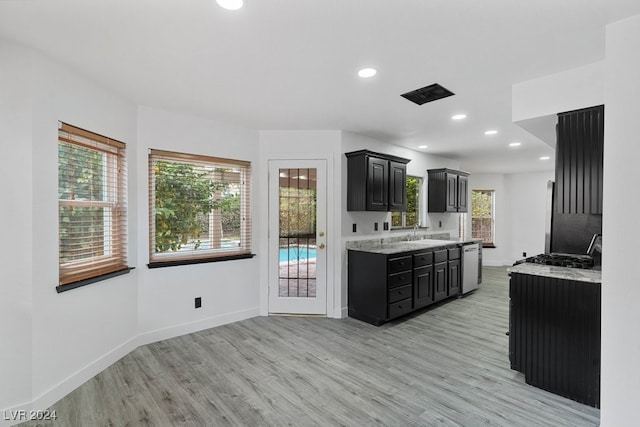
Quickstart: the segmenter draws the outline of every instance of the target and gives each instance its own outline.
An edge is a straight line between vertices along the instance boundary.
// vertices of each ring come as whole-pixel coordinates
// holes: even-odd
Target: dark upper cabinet
[[[457,195],[458,203],[458,212],[468,212],[468,175],[459,174],[457,181],[458,197]]]
[[[388,206],[390,211],[405,211],[407,202],[406,191],[406,163],[402,163],[394,161],[389,161],[389,194],[388,199],[389,203]]]
[[[602,214],[603,176],[604,111],[604,105],[573,111],[558,114],[556,157],[555,212],[569,214]]]
[[[428,170],[428,212],[468,212],[468,173],[445,168],[439,169]]]
[[[404,211],[406,207],[406,164],[411,160],[393,156],[372,152],[368,150],[362,150],[345,154],[348,162],[347,181],[347,211]]]
[[[366,190],[366,210],[377,211],[387,211],[389,189],[389,161],[373,157],[367,158],[367,167]]]

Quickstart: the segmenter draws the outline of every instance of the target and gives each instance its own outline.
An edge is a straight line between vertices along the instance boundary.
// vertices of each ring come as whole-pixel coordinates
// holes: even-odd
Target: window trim
[[[255,254],[251,251],[252,244],[251,191],[252,180],[251,162],[242,160],[233,159],[153,149],[149,149],[148,156],[149,226],[149,261],[147,265],[148,269],[176,266],[254,258]],[[155,170],[154,165],[157,160],[190,164],[222,165],[240,168],[240,185],[244,187],[240,195],[240,208],[242,220],[240,226],[240,249],[235,251],[221,248],[208,250],[201,253],[194,251],[185,251],[181,253],[172,253],[156,254],[155,249]]]
[[[59,293],[127,273],[134,267],[128,267],[128,237],[126,144],[120,141],[62,122],[58,122],[58,147],[64,144],[104,154],[106,163],[103,167],[104,181],[102,185],[104,193],[100,200],[79,200],[58,198],[58,263],[59,275],[56,290]],[[92,207],[107,208],[110,219],[103,232],[103,251],[111,251],[84,259],[61,262],[62,247],[61,232],[61,207],[73,208]],[[60,180],[60,158],[58,154],[58,180]]]
[[[491,242],[487,242],[483,241],[481,243],[483,248],[496,248],[495,242],[496,238],[495,234],[496,218],[496,211],[495,207],[496,201],[496,191],[493,189],[472,189],[472,193],[475,192],[491,193],[491,217],[474,217],[477,218],[487,218],[491,219]],[[473,204],[471,207],[471,236],[475,238],[473,235]]]

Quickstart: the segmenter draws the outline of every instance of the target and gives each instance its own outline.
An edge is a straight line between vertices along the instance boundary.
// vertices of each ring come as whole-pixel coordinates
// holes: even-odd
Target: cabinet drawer
[[[433,252],[434,256],[434,258],[433,262],[436,263],[447,261],[448,257],[448,253],[447,249],[441,249],[443,250],[438,250]]]
[[[460,259],[460,257],[461,251],[459,247],[455,247],[457,248],[449,248],[448,251],[448,259],[451,260],[456,259]]]
[[[402,256],[404,257],[392,258],[388,260],[388,270],[389,274],[391,274],[412,269],[412,256]]]
[[[423,267],[421,266],[431,265],[433,262],[433,252],[424,252],[426,253],[421,253],[413,255],[413,264],[414,268]]]
[[[408,298],[391,304],[389,304],[389,317],[390,319],[398,317],[408,313],[412,311],[412,298]]]
[[[412,271],[407,271],[403,272],[389,275],[387,284],[389,289],[397,287],[404,285],[410,285],[412,282]]]
[[[404,299],[410,298],[412,295],[412,285],[407,285],[392,289],[388,291],[388,303],[394,303]]]

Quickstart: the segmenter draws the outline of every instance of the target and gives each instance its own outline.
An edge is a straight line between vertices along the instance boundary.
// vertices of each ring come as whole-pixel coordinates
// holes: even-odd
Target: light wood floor
[[[442,304],[400,321],[376,327],[351,319],[333,319],[286,317],[260,317],[140,347],[92,379],[53,406],[59,418],[52,426],[188,426],[504,426],[597,426],[600,411],[526,385],[523,376],[508,368],[508,289],[505,268],[485,267],[483,284],[474,294]]]

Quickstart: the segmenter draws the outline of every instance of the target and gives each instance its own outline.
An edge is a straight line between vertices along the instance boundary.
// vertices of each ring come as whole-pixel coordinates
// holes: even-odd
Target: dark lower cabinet
[[[509,290],[510,298],[509,329],[509,357],[512,369],[523,373],[528,384],[594,407],[600,407],[601,296],[601,284],[518,273],[511,273]]]
[[[434,269],[433,265],[417,268],[414,271],[414,308],[422,308],[434,302]]]
[[[378,253],[353,250],[348,250],[348,316],[373,324],[378,325],[434,303],[459,294],[460,284],[460,247],[446,247],[438,250],[419,250],[388,255]]]
[[[447,262],[442,262],[434,265],[434,302],[442,300],[447,298],[447,273],[448,267]]]
[[[461,269],[460,258],[455,260],[450,260],[448,263],[448,296],[456,296],[460,293],[461,273]]]

